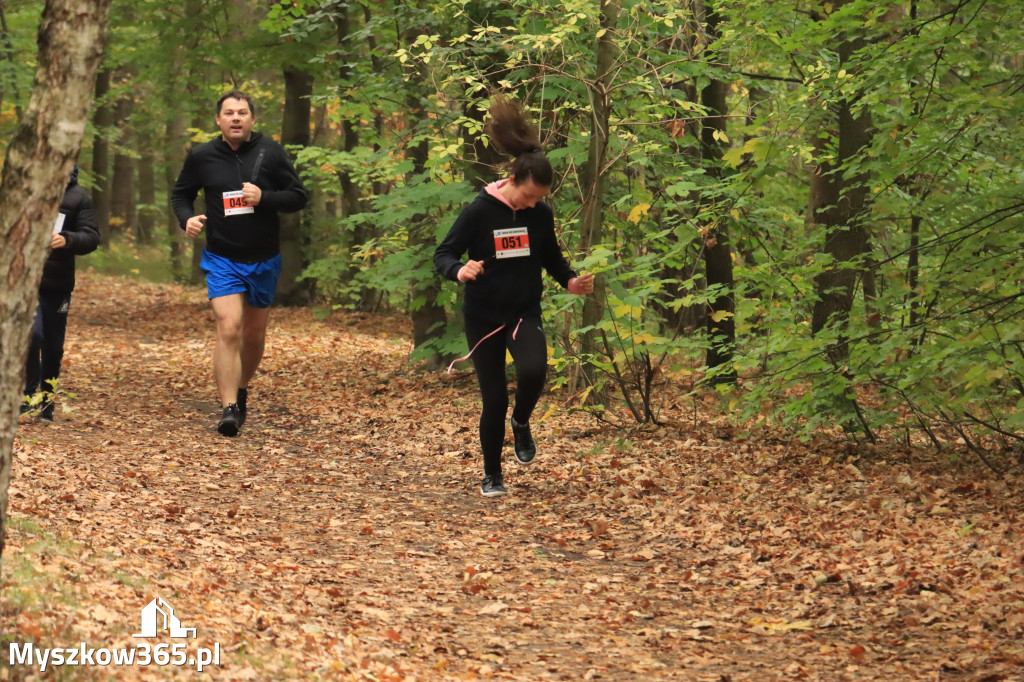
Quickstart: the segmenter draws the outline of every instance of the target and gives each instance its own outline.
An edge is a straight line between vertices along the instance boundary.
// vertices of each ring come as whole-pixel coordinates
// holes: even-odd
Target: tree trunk
[[[735,302],[733,296],[733,268],[732,251],[727,234],[720,223],[704,225],[704,251],[706,287],[720,286],[724,290],[712,300],[706,314],[705,324],[710,343],[706,357],[706,364],[709,369],[727,367],[722,371],[713,373],[711,380],[713,384],[736,383],[736,370],[731,368],[735,338]],[[709,115],[703,121],[701,135],[701,147],[704,167],[709,177],[720,178],[724,146],[718,133],[724,132],[727,109],[727,84],[719,80],[712,80],[701,92],[701,101]],[[718,28],[719,18],[712,2],[708,0],[705,5],[708,40],[714,42],[719,36]]]
[[[37,300],[37,293],[52,227],[68,176],[80,150],[104,42],[110,0],[46,0],[39,29],[37,67],[30,104],[8,148],[0,194],[0,233],[3,245],[0,255],[0,360],[0,504],[0,556],[4,550],[13,444],[30,327]]]
[[[114,155],[113,172],[111,188],[111,215],[114,231],[119,232],[133,231],[137,229],[137,214],[135,200],[135,162],[131,155],[127,152],[131,145],[133,136],[129,119],[135,104],[131,97],[125,96],[118,100],[115,106],[115,124],[122,133],[117,142],[117,150]]]
[[[343,57],[339,60],[338,81],[342,88],[349,84],[352,76],[351,64],[359,60],[352,43],[352,18],[349,5],[345,4],[337,12],[334,19],[337,44]],[[341,247],[347,259],[346,272],[342,274],[344,284],[350,285],[360,272],[355,251],[361,244],[366,243],[372,233],[372,226],[361,222],[350,229],[346,229],[341,236]],[[341,168],[338,174],[341,196],[341,215],[344,219],[364,212],[361,192],[347,168]],[[360,144],[359,130],[355,122],[347,118],[342,121],[342,150],[348,153],[353,152]],[[375,296],[373,290],[362,286],[354,307],[358,310],[373,310]],[[368,23],[372,15],[369,6],[364,6],[364,19]],[[376,54],[372,33],[369,37],[371,55]],[[374,71],[379,67],[375,63]]]
[[[138,202],[140,206],[138,210],[137,229],[137,238],[140,243],[148,244],[152,242],[156,229],[156,217],[157,213],[155,183],[155,170],[156,158],[152,146],[146,145],[141,153],[138,165]]]
[[[866,179],[863,174],[846,177],[843,167],[871,141],[871,117],[866,111],[857,116],[853,113],[850,101],[843,99],[838,104],[838,142],[835,163],[821,162],[811,182],[810,217],[812,222],[823,225],[826,230],[825,251],[835,262],[815,278],[815,289],[818,297],[812,313],[812,333],[816,334],[832,323],[844,327],[851,311],[859,270],[843,266],[857,259],[867,251],[868,235],[862,220],[868,192]],[[842,338],[828,350],[834,361],[841,364],[848,356],[849,350],[846,340]],[[844,42],[839,49],[840,65],[847,63],[851,55],[863,42],[858,40]]]
[[[164,147],[167,157],[164,163],[164,182],[166,187],[172,188],[177,178],[178,170],[177,165],[187,152],[186,118],[184,114],[178,114],[168,123]],[[170,270],[177,281],[186,279],[185,260],[188,247],[186,241],[187,239],[169,202],[164,208],[166,233],[168,242]]]
[[[621,7],[621,0],[601,0],[600,27],[604,32],[598,40],[595,71],[596,75],[590,94],[592,102],[592,127],[587,159],[582,175],[583,202],[581,208],[581,231],[580,250],[585,253],[604,239],[602,228],[604,213],[604,168],[609,137],[609,125],[611,114],[610,86],[613,80],[612,69],[617,49],[613,37]],[[604,311],[605,285],[603,275],[595,278],[593,294],[584,298],[582,325],[586,327],[597,325],[602,319]],[[599,352],[598,334],[592,331],[582,335],[582,350],[585,356]]]
[[[304,213],[299,212],[280,215],[280,246],[283,258],[282,271],[278,281],[276,299],[279,304],[292,306],[308,304],[311,292],[305,282],[299,279],[303,271],[308,264],[305,255]],[[286,67],[284,71],[285,99],[281,139],[283,145],[309,146],[311,139],[311,99],[313,92],[314,77],[302,70],[294,67]]]
[[[110,237],[111,200],[110,193],[111,180],[110,171],[110,146],[108,137],[113,129],[114,119],[113,108],[104,100],[110,91],[111,75],[109,70],[103,70],[97,76],[95,90],[95,98],[99,105],[95,110],[93,119],[95,128],[92,158],[95,187],[92,193],[95,214],[101,237],[101,244],[108,244]]]
[[[431,276],[413,286],[411,311],[411,317],[414,347],[419,348],[424,344],[443,335],[448,320],[445,308],[436,302],[442,288],[440,278]],[[418,213],[410,221],[407,243],[411,252],[428,261],[437,245],[436,236],[426,214]],[[411,131],[418,125],[429,125],[426,110],[427,94],[410,80],[405,97],[408,124]],[[412,171],[407,174],[406,181],[411,183],[428,181],[429,142],[425,135],[420,141],[408,148],[406,152],[413,165]],[[442,355],[434,350],[427,358],[425,368],[430,371],[441,369],[444,365]],[[406,44],[411,44],[420,31],[408,28],[403,34]],[[428,73],[424,73],[425,67],[421,66],[419,83],[429,83]]]
[[[419,305],[414,303],[411,315],[414,347],[419,347],[442,334],[447,322],[446,310],[436,302],[441,290],[440,277],[430,277],[426,281],[414,286],[413,297],[423,302]],[[416,215],[411,221],[408,240],[409,248],[428,260],[436,246],[436,239],[425,215]],[[417,182],[422,180],[429,152],[428,142],[423,140],[407,151],[416,168],[409,177]],[[432,371],[442,368],[444,363],[439,353],[434,352],[427,359],[426,368]]]

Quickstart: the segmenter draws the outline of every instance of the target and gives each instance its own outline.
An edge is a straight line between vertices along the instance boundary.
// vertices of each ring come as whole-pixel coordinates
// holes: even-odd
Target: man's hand
[[[51,237],[50,245],[52,249],[57,249],[64,248],[67,244],[67,240],[63,235],[59,233],[54,233]]]
[[[187,236],[193,238],[197,237],[204,228],[207,217],[206,215],[198,215],[187,219],[185,231]]]
[[[242,189],[242,196],[248,205],[254,207],[259,205],[262,195],[261,189],[252,183],[244,182]]]
[[[484,272],[483,261],[470,261],[458,271],[457,276],[458,281],[463,282],[474,281],[478,276]]]
[[[570,279],[568,283],[568,291],[573,294],[582,295],[593,293],[594,287],[594,274],[585,274],[578,277]]]

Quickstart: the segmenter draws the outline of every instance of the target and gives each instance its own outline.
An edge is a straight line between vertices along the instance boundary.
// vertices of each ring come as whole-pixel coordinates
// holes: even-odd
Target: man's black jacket
[[[208,249],[211,253],[239,262],[255,263],[267,260],[279,254],[279,212],[287,213],[301,210],[309,200],[306,191],[282,145],[254,131],[249,140],[234,151],[220,136],[189,151],[180,174],[172,190],[171,201],[181,229],[194,214],[193,205],[200,189],[204,191],[207,221],[205,229]],[[259,187],[262,193],[259,205],[250,213],[225,216],[224,192],[241,191],[243,182],[249,182]]]
[[[67,187],[58,211],[63,215],[63,223],[60,232],[67,242],[64,248],[52,249],[45,263],[40,288],[41,292],[61,294],[70,294],[75,286],[75,256],[88,254],[97,248],[100,238],[92,201],[88,193],[78,185],[74,175]]]

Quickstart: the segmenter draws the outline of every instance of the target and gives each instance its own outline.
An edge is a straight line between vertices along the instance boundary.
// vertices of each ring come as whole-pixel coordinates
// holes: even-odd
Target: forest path
[[[76,669],[74,679],[460,679],[747,680],[784,677],[829,680],[894,679],[1012,679],[1024,669],[1024,558],[1019,521],[1021,477],[1004,481],[928,452],[838,450],[844,445],[744,442],[725,427],[693,422],[692,403],[669,404],[664,428],[618,431],[562,409],[539,421],[559,396],[544,395],[534,430],[541,453],[532,468],[520,468],[506,447],[507,498],[481,498],[475,377],[464,371],[451,377],[406,369],[407,328],[396,318],[335,313],[320,321],[310,310],[273,310],[264,364],[251,389],[250,417],[237,439],[219,437],[211,365],[213,318],[201,289],[148,284],[84,273],[72,300],[62,391],[67,393],[54,425],[23,422],[16,441],[10,537],[0,589],[1,680],[26,678],[26,668],[7,668],[6,642],[33,640],[44,646],[135,647],[142,606],[161,596],[199,637],[188,648],[221,646],[221,665],[200,673],[170,666]]]

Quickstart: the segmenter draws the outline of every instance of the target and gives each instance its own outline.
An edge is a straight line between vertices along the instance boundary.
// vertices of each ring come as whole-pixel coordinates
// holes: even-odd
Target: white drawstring
[[[470,351],[468,354],[453,361],[449,366],[446,373],[449,374],[451,373],[455,364],[462,361],[469,359],[482,342],[499,332],[507,326],[503,322],[503,324],[479,340]],[[513,340],[516,340],[516,336],[523,319],[520,318],[513,332]]]

